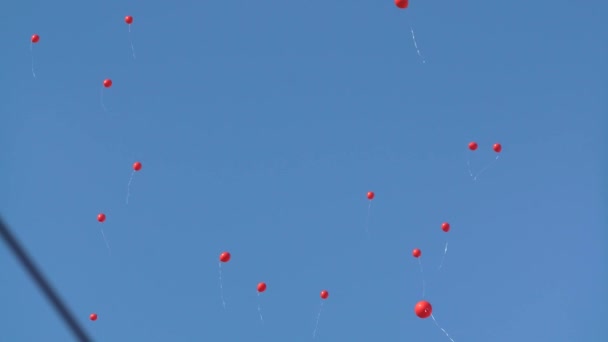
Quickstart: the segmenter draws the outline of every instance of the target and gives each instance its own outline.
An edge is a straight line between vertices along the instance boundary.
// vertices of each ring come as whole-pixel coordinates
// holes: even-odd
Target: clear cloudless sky
[[[603,1],[411,1],[408,10],[398,10],[392,0],[278,1],[20,1],[0,4],[1,79],[0,124],[0,212],[95,341],[262,341],[295,342],[312,340],[323,288],[330,292],[320,315],[316,341],[450,341],[430,319],[419,319],[412,308],[422,297],[422,275],[436,320],[457,342],[558,341],[606,341],[607,266],[606,201],[607,54],[605,14],[608,7]],[[0,342],[71,341],[70,332],[4,244],[0,244]],[[226,249],[233,259],[222,267],[225,311],[220,296],[218,257]],[[144,166],[134,177],[127,206],[127,186],[135,160]],[[130,33],[137,59],[132,57],[126,14],[135,17]],[[410,252],[421,247],[423,274]],[[100,97],[104,78],[112,78],[114,86],[103,90],[103,110]],[[475,181],[468,175],[467,160],[474,173],[490,165]],[[268,290],[257,298],[256,284],[266,281]],[[367,190],[376,192],[368,218]],[[492,146],[497,141],[504,147],[497,161]],[[30,36],[36,32],[41,38],[30,52]],[[416,54],[411,27],[426,63]],[[480,145],[475,153],[466,148],[473,139]],[[449,234],[439,228],[444,220],[452,225]],[[102,239],[101,226],[109,240],[111,255]],[[450,243],[443,266],[439,271],[446,241]],[[108,216],[102,225],[95,218],[100,211]],[[94,323],[87,318],[94,311],[100,317]],[[31,73],[32,55],[36,78]]]

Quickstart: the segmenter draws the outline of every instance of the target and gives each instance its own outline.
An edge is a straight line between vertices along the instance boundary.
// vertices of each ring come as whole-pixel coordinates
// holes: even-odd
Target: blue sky
[[[421,247],[427,298],[433,305],[436,319],[456,341],[599,341],[605,337],[607,259],[605,157],[607,49],[601,17],[608,5],[599,1],[488,2],[479,0],[446,2],[411,0],[408,10],[398,10],[391,1],[172,1],[47,2],[26,0],[1,6],[0,39],[4,47],[0,107],[0,211],[95,341],[311,341],[320,302],[319,291],[330,291],[319,321],[317,341],[449,341],[430,319],[417,319],[412,308],[422,297],[420,270],[410,250]],[[0,341],[70,341],[69,332],[4,245],[0,249]],[[218,279],[218,255],[228,249],[233,259],[223,267],[223,286],[227,307],[222,309]],[[141,161],[144,167],[133,179],[129,204],[124,203],[132,162]],[[113,252],[109,256],[96,217],[99,211],[108,215],[103,227]],[[42,38],[32,49],[37,79],[32,78],[29,37],[35,32]],[[256,284],[262,280],[269,286],[259,300],[265,322],[259,321]],[[492,162],[491,166],[474,182],[467,172],[467,159],[475,171]],[[137,59],[132,58],[125,15],[134,16],[131,36]],[[366,234],[367,190],[376,191]],[[104,90],[105,112],[100,103],[101,82],[111,77],[114,87]],[[413,28],[425,65],[416,53],[409,28]],[[500,160],[494,161],[494,142],[504,145]],[[473,139],[481,146],[473,155],[465,146]],[[443,268],[438,270],[446,240],[450,243]],[[439,227],[444,220],[453,227],[446,235]],[[100,316],[95,323],[87,319],[92,311]]]

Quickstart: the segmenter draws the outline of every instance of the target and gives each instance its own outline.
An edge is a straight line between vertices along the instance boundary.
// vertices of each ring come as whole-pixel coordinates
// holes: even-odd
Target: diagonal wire
[[[92,342],[91,338],[86,334],[83,328],[79,325],[74,317],[69,311],[67,307],[62,301],[46,279],[44,277],[41,272],[34,264],[24,249],[19,243],[17,239],[13,236],[8,227],[0,216],[0,234],[7,244],[10,249],[39,287],[61,316],[64,321],[68,326],[79,342]]]

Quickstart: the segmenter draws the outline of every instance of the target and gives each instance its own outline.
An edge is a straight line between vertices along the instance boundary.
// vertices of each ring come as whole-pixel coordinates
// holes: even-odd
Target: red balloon
[[[133,170],[136,171],[140,171],[142,169],[142,165],[141,162],[135,162],[133,165]]]
[[[475,142],[470,142],[468,145],[469,149],[473,151],[474,151],[478,148],[478,144]]]
[[[493,150],[497,153],[500,153],[502,149],[502,148],[501,144],[497,143],[496,142],[493,146]]]
[[[260,292],[260,293],[265,291],[267,287],[266,283],[262,282],[260,282],[257,286],[257,291]]]
[[[219,257],[220,261],[224,263],[228,262],[231,258],[231,254],[228,252],[222,252]]]
[[[125,23],[130,25],[131,24],[133,23],[133,17],[131,16],[126,16],[124,20],[125,20]]]
[[[441,228],[444,232],[448,232],[450,229],[450,224],[446,222],[444,222],[443,224],[442,222]]]
[[[106,219],[106,215],[103,213],[99,213],[97,217],[97,220],[100,222],[104,222]]]
[[[431,304],[427,301],[423,300],[418,302],[415,306],[414,311],[416,315],[420,318],[424,319],[429,317],[432,313],[432,308]]]
[[[395,4],[398,8],[403,9],[407,8],[409,4],[409,1],[407,0],[395,0]]]
[[[107,88],[111,87],[112,85],[113,84],[111,79],[105,79],[103,82],[103,86]]]
[[[329,294],[327,290],[322,290],[320,293],[320,297],[325,300],[326,299],[328,298]]]
[[[421,255],[421,250],[417,248],[416,248],[412,251],[412,255],[416,258],[419,258]]]
[[[34,43],[38,43],[40,39],[40,38],[38,34],[33,34],[31,37],[31,42]]]
[[[96,321],[98,317],[96,313],[91,313],[89,317],[91,321]]]
[[[375,193],[371,191],[367,193],[367,197],[370,201],[371,200],[375,197]]]

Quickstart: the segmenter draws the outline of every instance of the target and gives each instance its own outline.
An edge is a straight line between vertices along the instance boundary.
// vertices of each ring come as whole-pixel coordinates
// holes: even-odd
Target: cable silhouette
[[[67,307],[59,297],[57,293],[53,289],[48,281],[44,277],[41,272],[36,266],[32,260],[27,254],[24,248],[20,245],[18,240],[14,237],[9,228],[0,217],[0,234],[10,249],[20,262],[22,266],[26,269],[35,282],[68,326],[79,342],[92,342],[92,340],[78,323],[74,316],[70,312]]]

